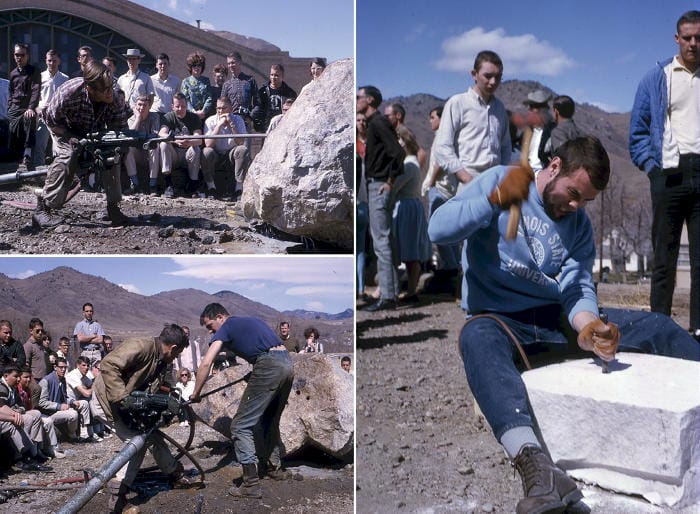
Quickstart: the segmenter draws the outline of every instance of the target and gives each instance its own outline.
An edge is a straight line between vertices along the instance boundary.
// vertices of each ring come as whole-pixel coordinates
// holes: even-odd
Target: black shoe
[[[43,465],[32,459],[25,459],[15,463],[13,467],[17,470],[21,472],[49,472],[53,471],[53,467]]]
[[[171,199],[175,197],[175,192],[173,187],[171,186],[167,186],[164,191],[164,192],[163,196],[168,199]]]
[[[27,171],[32,171],[35,169],[31,156],[27,156],[25,155],[22,160],[21,164],[25,167]]]
[[[363,309],[365,311],[370,312],[374,312],[382,310],[391,310],[395,309],[398,305],[397,301],[392,299],[393,300],[387,299],[381,299],[376,302]]]
[[[120,210],[118,204],[108,204],[107,209],[108,218],[112,227],[123,226],[128,223],[128,219]]]
[[[48,208],[44,205],[42,199],[40,198],[36,209],[32,217],[32,223],[34,227],[41,228],[47,228],[54,227],[64,222],[62,217],[52,214]]]
[[[128,188],[124,190],[123,194],[127,196],[129,196],[134,195],[139,193],[139,189],[135,186],[132,183]]]
[[[570,505],[574,504],[584,497],[578,489],[576,483],[554,464],[541,448],[531,445],[526,445],[520,450],[513,463],[521,477],[525,497],[519,501],[516,510],[516,514],[532,514],[561,513]]]
[[[402,298],[401,301],[405,303],[419,303],[420,301],[419,297],[417,294],[413,294],[409,296],[407,296]]]

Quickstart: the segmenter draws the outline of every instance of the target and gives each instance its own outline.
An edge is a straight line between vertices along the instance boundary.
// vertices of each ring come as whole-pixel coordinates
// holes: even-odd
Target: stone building
[[[206,31],[125,0],[0,0],[0,77],[6,78],[14,65],[13,44],[18,41],[30,44],[30,63],[38,64],[43,71],[45,52],[52,47],[58,51],[62,61],[61,70],[70,75],[79,68],[76,58],[78,47],[85,45],[92,47],[94,56],[100,59],[109,55],[117,58],[119,75],[127,70],[124,54],[128,48],[139,48],[145,55],[140,68],[150,74],[154,73],[155,56],[163,51],[170,56],[172,73],[182,78],[188,75],[185,63],[186,55],[196,50],[203,52],[207,60],[205,75],[210,76],[215,64],[226,62],[226,55],[232,51],[239,51],[243,58],[242,72],[253,75],[260,87],[268,78],[270,64],[282,63],[285,68],[285,81],[298,92],[309,80],[309,58],[295,58],[269,43],[237,34]],[[234,27],[244,33],[245,26]]]

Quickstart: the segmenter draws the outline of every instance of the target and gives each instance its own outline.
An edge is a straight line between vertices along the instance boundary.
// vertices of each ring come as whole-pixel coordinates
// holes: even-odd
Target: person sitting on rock
[[[601,318],[591,272],[596,252],[593,228],[583,207],[606,188],[610,174],[610,159],[599,140],[593,137],[582,137],[567,141],[557,149],[548,165],[535,176],[528,167],[495,166],[475,177],[468,187],[435,210],[429,222],[431,240],[445,245],[464,242],[462,261],[464,268],[461,305],[469,315],[459,337],[459,347],[470,389],[483,414],[521,476],[525,496],[517,505],[517,514],[560,512],[583,498],[575,482],[553,463],[534,431],[534,420],[524,383],[514,362],[514,345],[526,349],[539,342],[563,345],[575,341],[582,350],[592,353],[605,361],[611,361],[618,350],[649,353],[696,361],[700,361],[700,345],[670,318],[662,314],[605,308],[609,321]],[[515,236],[508,229],[510,208],[519,204],[522,214]]]

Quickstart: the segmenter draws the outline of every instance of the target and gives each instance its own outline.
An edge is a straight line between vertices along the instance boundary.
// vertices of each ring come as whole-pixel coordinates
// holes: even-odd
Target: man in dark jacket
[[[266,132],[270,122],[273,117],[282,113],[282,107],[287,99],[295,99],[297,96],[296,92],[284,82],[284,68],[282,64],[271,65],[270,74],[270,80],[258,90],[258,96],[257,103],[252,114],[255,129],[259,132]]]
[[[27,168],[32,168],[32,151],[35,145],[36,127],[36,110],[40,101],[41,73],[39,69],[29,63],[29,45],[22,43],[16,43],[14,47],[14,58],[17,66],[10,74],[8,113],[10,128],[10,137],[9,148],[23,151],[22,162]]]
[[[8,320],[0,320],[0,365],[12,364],[21,369],[25,366],[26,361],[26,357],[23,346],[19,341],[15,340],[12,336],[13,331],[11,322]]]

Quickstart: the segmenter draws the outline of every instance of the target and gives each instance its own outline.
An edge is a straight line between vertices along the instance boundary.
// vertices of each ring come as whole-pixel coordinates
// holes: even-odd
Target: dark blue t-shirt
[[[265,353],[271,348],[281,344],[279,339],[275,332],[270,328],[260,319],[251,317],[229,317],[220,328],[212,337],[211,342],[218,341],[223,341],[223,349],[233,351],[236,355],[241,357],[253,365],[260,354]]]

